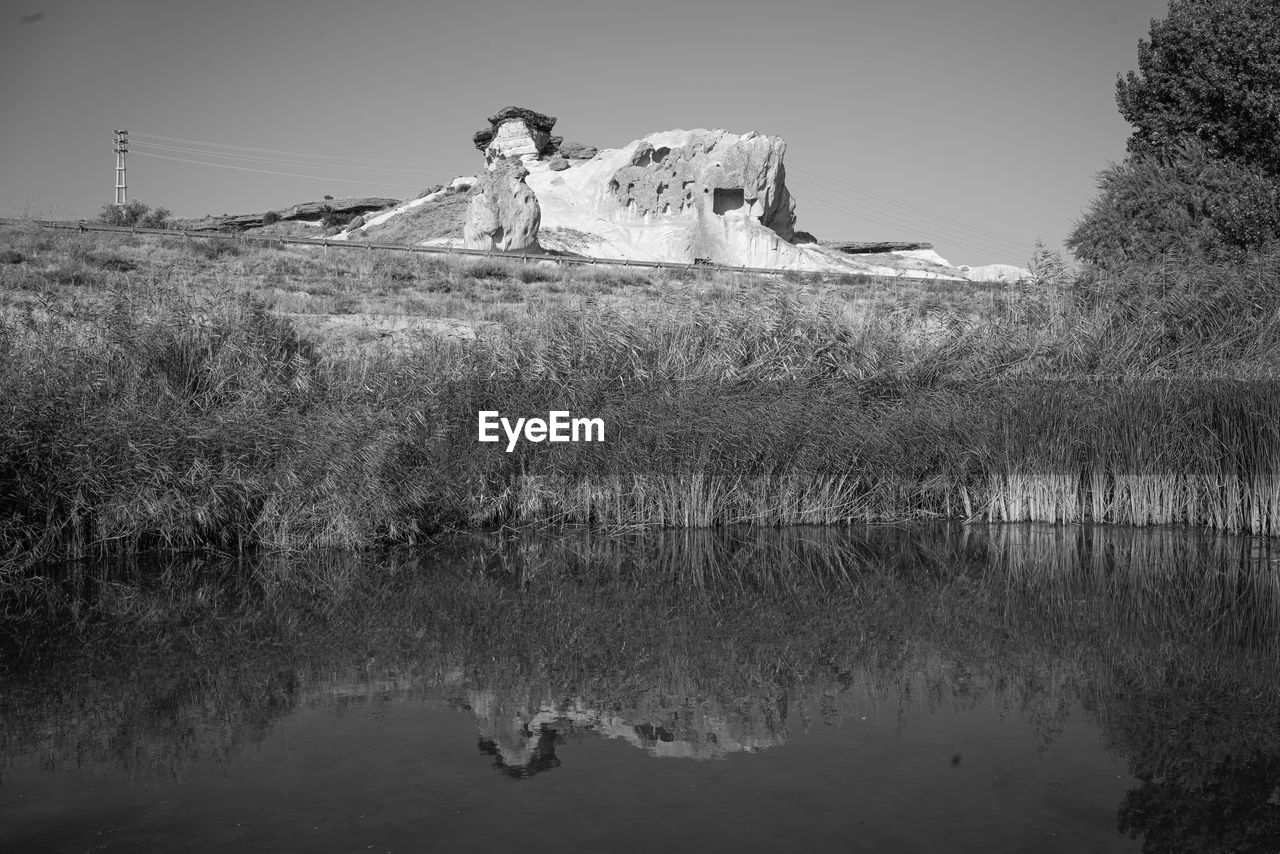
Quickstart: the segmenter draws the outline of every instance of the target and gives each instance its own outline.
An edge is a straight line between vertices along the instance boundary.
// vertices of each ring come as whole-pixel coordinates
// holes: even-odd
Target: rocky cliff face
[[[628,163],[615,172],[608,185],[617,205],[630,216],[641,218],[663,215],[681,215],[687,211],[758,222],[789,242],[794,235],[794,204],[785,185],[784,157],[786,146],[782,139],[750,133],[738,137],[723,130],[690,132],[683,144],[673,148],[642,139],[635,147]]]
[[[795,207],[785,183],[785,143],[780,139],[755,133],[736,135],[723,130],[679,130],[650,135],[621,149],[603,150],[587,161],[570,162],[529,160],[529,180],[542,206],[542,245],[556,250],[627,259],[690,262],[700,258],[731,265],[815,269],[824,265],[791,242],[795,235]]]
[[[540,206],[534,191],[524,182],[528,172],[517,157],[505,157],[491,161],[488,171],[480,177],[468,206],[463,230],[464,244],[467,248],[504,251],[539,251],[538,234],[541,218]]]

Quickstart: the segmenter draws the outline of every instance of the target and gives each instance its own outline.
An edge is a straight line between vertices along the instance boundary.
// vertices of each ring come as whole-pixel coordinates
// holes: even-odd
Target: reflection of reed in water
[[[986,573],[1006,589],[1005,608],[1035,614],[1048,631],[1080,630],[1091,625],[1118,638],[1145,632],[1150,637],[1164,635],[1182,642],[1204,640],[1203,653],[1218,649],[1235,662],[1242,649],[1274,650],[1280,627],[1280,551],[1273,550],[1271,539],[1233,536],[1214,532],[1177,529],[1141,529],[1088,526],[998,525],[972,534],[989,542]]]
[[[888,527],[836,528],[822,526],[773,529],[741,526],[724,529],[670,529],[631,534],[606,534],[575,530],[561,534],[528,535],[476,553],[474,560],[482,569],[511,577],[526,586],[539,581],[549,587],[576,578],[598,582],[669,584],[718,596],[741,594],[757,596],[766,591],[849,591],[889,570],[911,576],[945,570],[965,542],[959,526],[946,526],[921,537],[918,530]]]

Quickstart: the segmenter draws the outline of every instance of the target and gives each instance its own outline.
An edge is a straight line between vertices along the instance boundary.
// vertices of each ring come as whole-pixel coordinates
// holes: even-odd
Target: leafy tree
[[[1064,242],[1078,259],[1105,268],[1177,257],[1195,257],[1214,262],[1240,260],[1250,251],[1261,249],[1280,237],[1280,189],[1274,181],[1233,161],[1214,158],[1204,144],[1187,138],[1166,152],[1136,155],[1100,173],[1098,197]]]
[[[128,227],[157,228],[166,228],[170,217],[170,211],[162,207],[152,209],[141,201],[135,200],[122,205],[108,204],[103,206],[98,218],[100,222],[108,225]]]
[[[1204,142],[1213,155],[1234,160],[1280,178],[1280,8],[1275,0],[1171,0],[1167,19],[1152,22],[1149,40],[1141,40],[1138,49],[1138,69],[1117,80],[1117,102],[1121,115],[1136,128],[1128,141],[1128,151],[1135,155],[1166,153],[1190,135]]]

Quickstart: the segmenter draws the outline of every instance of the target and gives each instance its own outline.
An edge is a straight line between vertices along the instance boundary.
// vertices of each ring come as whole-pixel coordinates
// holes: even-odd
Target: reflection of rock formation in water
[[[647,695],[635,708],[612,710],[596,709],[579,699],[564,701],[506,698],[493,691],[470,691],[454,705],[471,710],[478,722],[480,750],[495,757],[495,767],[514,777],[525,778],[560,765],[554,748],[568,739],[591,732],[602,737],[620,739],[659,758],[717,759],[736,752],[754,752],[786,742],[786,700],[775,702],[753,700],[754,707],[733,711],[717,701],[694,699],[674,703],[668,698]]]

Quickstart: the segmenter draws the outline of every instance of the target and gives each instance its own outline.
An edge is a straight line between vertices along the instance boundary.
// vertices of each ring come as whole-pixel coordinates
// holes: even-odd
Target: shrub
[[[519,268],[517,275],[521,282],[527,284],[538,282],[548,282],[553,281],[559,278],[558,271],[542,264],[525,264]]]
[[[611,265],[591,266],[587,275],[578,278],[602,288],[629,287],[643,287],[652,284],[652,275],[639,270]]]
[[[1261,249],[1280,235],[1280,188],[1269,178],[1236,162],[1213,157],[1204,144],[1190,138],[1168,153],[1134,155],[1122,164],[1111,166],[1099,176],[1100,195],[1064,242],[1079,260],[1107,268],[1177,257],[1191,257],[1212,261],[1240,260],[1251,250]]]
[[[274,211],[268,211],[263,216],[262,221],[264,226],[271,225],[279,222],[281,218],[279,214]]]
[[[476,279],[504,279],[510,277],[511,271],[507,265],[497,259],[483,259],[467,265],[464,269],[465,274]]]
[[[152,208],[138,200],[134,200],[122,206],[113,204],[104,205],[98,216],[99,221],[107,225],[123,227],[166,228],[171,215],[169,210],[162,207]]]
[[[16,250],[7,248],[0,251],[0,263],[9,264],[18,264],[22,263],[26,260],[24,255]]]
[[[127,273],[137,270],[138,265],[132,261],[116,254],[112,253],[90,252],[85,260],[94,266],[106,271]]]
[[[54,283],[61,285],[81,287],[95,287],[105,285],[105,278],[102,272],[77,264],[56,267],[47,274],[47,278]]]
[[[398,283],[409,283],[417,280],[418,272],[413,259],[389,255],[378,258],[374,263],[373,268],[374,275],[388,281]]]
[[[231,240],[211,238],[209,239],[193,241],[189,244],[192,254],[199,258],[212,261],[225,256],[239,256],[244,252],[239,244]]]

